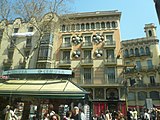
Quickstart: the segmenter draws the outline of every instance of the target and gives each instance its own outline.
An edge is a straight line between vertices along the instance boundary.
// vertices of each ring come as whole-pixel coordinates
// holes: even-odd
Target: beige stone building
[[[145,24],[144,28],[146,36],[142,38],[131,39],[129,40],[125,40],[121,42],[123,54],[123,61],[124,65],[135,65],[135,67],[130,68],[126,68],[124,75],[125,79],[127,79],[129,83],[128,100],[128,106],[133,108],[134,107],[138,108],[149,107],[147,108],[154,107],[160,107],[160,83],[158,67],[159,67],[159,41],[156,35],[156,26],[152,23],[150,24]]]
[[[43,32],[43,36],[40,42],[40,46],[36,49],[36,44],[40,35],[37,29],[32,25],[27,22],[25,22],[21,19],[17,19],[7,24],[7,28],[4,20],[0,22],[0,73],[5,70],[25,68],[24,57],[29,57],[31,51],[35,49],[34,53],[29,62],[28,68],[56,68],[71,69],[74,76],[72,80],[86,90],[90,92],[90,103],[93,114],[99,114],[107,109],[112,110],[121,110],[124,114],[126,111],[126,104],[127,102],[129,107],[143,108],[147,102],[153,102],[152,106],[160,107],[160,84],[159,77],[160,79],[159,70],[159,47],[158,45],[159,41],[156,35],[156,28],[154,24],[146,24],[144,30],[145,28],[146,37],[127,40],[121,42],[120,37],[120,22],[121,12],[115,11],[99,11],[95,12],[68,14],[61,16],[55,16],[54,22],[57,24],[50,24],[50,26],[44,26],[45,31]],[[124,84],[122,84],[124,80],[128,81],[129,88],[128,94],[124,92],[126,91]],[[41,22],[46,20],[49,14],[46,14]],[[123,62],[121,58],[121,50],[123,55]],[[50,30],[54,27],[54,31]]]

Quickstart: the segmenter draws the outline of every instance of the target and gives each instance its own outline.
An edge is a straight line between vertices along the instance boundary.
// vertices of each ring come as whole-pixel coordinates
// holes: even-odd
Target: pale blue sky
[[[122,13],[120,24],[121,34],[121,40],[133,39],[138,38],[145,37],[144,29],[144,25],[150,23],[154,23],[157,27],[157,35],[159,40],[160,38],[160,25],[159,25],[157,16],[153,0],[75,0],[74,5],[73,3],[74,12],[89,12],[100,11],[117,10]]]

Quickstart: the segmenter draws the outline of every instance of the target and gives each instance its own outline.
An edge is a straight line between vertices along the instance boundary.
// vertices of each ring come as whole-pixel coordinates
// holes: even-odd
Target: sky
[[[145,37],[145,35],[144,28],[145,24],[154,23],[157,27],[157,36],[159,40],[160,38],[160,25],[158,21],[157,12],[156,14],[155,6],[153,0],[74,0],[73,7],[74,12],[85,12],[104,11],[117,10],[120,12],[122,12],[120,23],[121,36],[121,40],[135,39],[138,38]]]

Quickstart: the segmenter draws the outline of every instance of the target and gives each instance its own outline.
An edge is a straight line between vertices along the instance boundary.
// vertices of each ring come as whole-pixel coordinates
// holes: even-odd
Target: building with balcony
[[[124,114],[126,111],[126,104],[124,94],[124,88],[121,83],[123,78],[119,77],[123,69],[122,60],[119,56],[120,47],[120,22],[121,12],[115,11],[100,11],[94,12],[76,13],[57,16],[57,25],[59,25],[55,31],[49,32],[49,28],[45,26],[46,31],[43,36],[40,42],[40,46],[35,51],[33,56],[31,57],[28,68],[50,68],[71,69],[75,77],[71,80],[76,83],[90,93],[91,110],[92,109],[94,114],[98,114],[98,115],[108,109],[111,110],[121,110]],[[16,19],[14,22],[9,24],[10,29],[9,33],[13,38],[12,42],[20,49],[22,53],[25,57],[29,57],[30,54],[35,47],[37,40],[39,34],[34,26],[22,21],[21,19]],[[0,69],[3,70],[24,68],[24,59],[17,49],[9,49],[7,46],[11,44],[7,37],[5,33],[1,39],[0,46],[0,56],[2,56],[0,60]],[[6,59],[13,60],[10,62]],[[65,19],[67,15],[67,20]]]
[[[129,83],[128,99],[128,103],[129,107],[135,107],[139,109],[145,107],[146,105],[147,100],[151,100],[152,102],[153,107],[160,107],[160,82],[158,70],[159,62],[159,41],[156,35],[156,26],[152,23],[150,24],[145,24],[144,31],[145,29],[146,36],[142,38],[139,38],[127,40],[122,41],[121,43],[123,54],[123,64],[127,66],[127,65],[131,64],[136,66],[131,68],[126,68],[124,73],[124,77]]]
[[[55,62],[55,66],[59,68],[65,68],[73,70],[74,76],[73,81],[78,84],[90,93],[90,100],[92,104],[93,114],[97,114],[100,115],[101,111],[106,112],[104,111],[108,109],[113,110],[121,110],[124,114],[125,110],[125,100],[123,90],[124,89],[121,83],[122,79],[118,77],[122,70],[122,59],[117,59],[117,57],[121,47],[120,44],[120,22],[121,12],[115,11],[99,11],[95,12],[89,12],[83,13],[67,14],[69,22],[62,22],[66,21],[62,19],[60,27],[59,36],[59,40],[54,42],[57,46],[55,56],[57,56]]]

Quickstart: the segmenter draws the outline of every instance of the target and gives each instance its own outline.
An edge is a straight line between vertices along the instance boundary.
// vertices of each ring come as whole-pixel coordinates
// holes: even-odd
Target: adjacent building
[[[159,96],[159,75],[157,68],[159,64],[158,50],[158,40],[157,38],[154,24],[148,24],[145,26],[146,36],[145,38],[140,38],[132,40],[121,41],[120,36],[120,24],[121,12],[115,11],[103,11],[79,13],[68,14],[60,16],[55,15],[53,22],[57,24],[50,24],[50,26],[44,26],[45,31],[39,44],[38,49],[36,45],[40,34],[35,26],[26,22],[21,19],[16,19],[12,22],[7,24],[7,29],[6,26],[5,21],[1,21],[0,26],[0,68],[1,72],[5,70],[26,68],[25,57],[28,58],[32,52],[33,53],[28,64],[28,69],[34,68],[41,69],[59,68],[60,69],[69,69],[73,71],[73,76],[72,81],[80,86],[90,93],[89,100],[91,104],[92,113],[100,115],[103,112],[108,109],[112,111],[115,110],[120,110],[124,113],[126,113],[126,106],[129,101],[129,107],[142,107],[146,98],[151,98],[155,106],[160,105]],[[131,85],[128,92],[128,99],[126,102],[126,89],[123,83],[124,79],[129,79]],[[46,14],[41,22],[44,22],[51,14]],[[133,66],[136,65],[136,67],[133,71],[125,66]],[[123,56],[120,54],[123,50]],[[54,31],[50,30],[54,27]],[[124,58],[122,63],[122,56]],[[137,83],[135,85],[131,83]]]
[[[124,74],[125,79],[127,79],[129,83],[128,100],[128,106],[130,107],[134,107],[140,109],[146,107],[148,108],[153,107],[160,107],[160,88],[159,69],[158,71],[159,65],[159,41],[156,35],[156,26],[152,23],[148,24],[145,24],[144,30],[146,35],[146,37],[127,40],[122,41],[121,43],[123,54],[123,64],[127,66],[128,65],[135,65],[135,67],[125,69]]]

